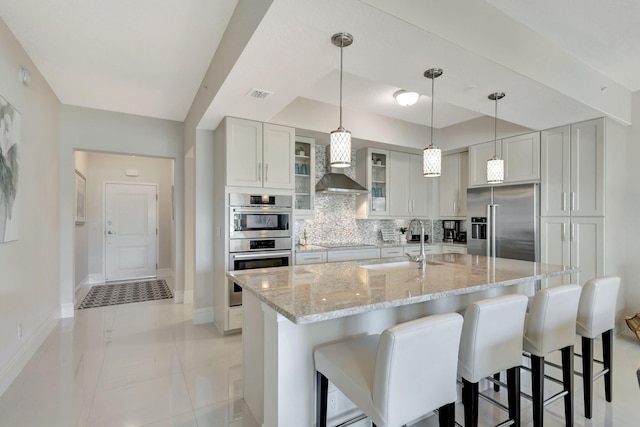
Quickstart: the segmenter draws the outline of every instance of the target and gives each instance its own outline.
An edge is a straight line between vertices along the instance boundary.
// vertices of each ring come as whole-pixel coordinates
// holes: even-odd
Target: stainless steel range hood
[[[332,169],[328,163],[327,164],[327,172],[318,182],[315,187],[315,193],[336,194],[364,194],[369,193],[367,189],[343,173],[339,172],[333,172],[332,170],[337,168]],[[327,145],[327,162],[330,157],[330,147]]]

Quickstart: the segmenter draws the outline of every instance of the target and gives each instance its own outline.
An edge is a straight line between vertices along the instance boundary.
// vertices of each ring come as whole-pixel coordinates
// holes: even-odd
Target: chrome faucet
[[[416,220],[420,225],[420,243],[421,247],[419,256],[413,256],[407,253],[407,255],[412,261],[420,263],[419,268],[426,271],[426,262],[425,245],[424,234],[425,230],[423,221],[415,218],[410,221],[408,228],[410,230],[412,230],[412,225]]]

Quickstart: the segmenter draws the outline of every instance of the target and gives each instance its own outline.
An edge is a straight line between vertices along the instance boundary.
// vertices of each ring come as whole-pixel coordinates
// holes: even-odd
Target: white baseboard
[[[175,290],[173,291],[174,295],[174,303],[179,304],[185,303],[184,302],[184,293],[186,292],[179,290]]]
[[[65,304],[61,304],[60,313],[60,318],[70,318],[74,317],[75,313],[75,308],[73,303],[63,303]]]
[[[171,268],[161,268],[157,270],[157,277],[160,278],[165,278],[172,277],[174,276],[173,271]]]
[[[194,295],[193,290],[186,290],[188,291],[183,291],[184,295],[184,297],[183,302],[186,304],[192,304],[194,300]]]
[[[57,315],[53,314],[29,337],[24,342],[22,346],[18,348],[14,355],[5,366],[1,367],[0,372],[0,397],[4,393],[19,374],[42,344],[47,337],[55,327],[58,320]]]
[[[214,311],[213,307],[207,307],[205,308],[193,309],[192,313],[192,317],[193,317],[192,321],[194,325],[200,324],[211,323],[214,321]]]
[[[103,273],[92,273],[94,274],[89,274],[89,279],[87,283],[88,284],[96,284],[103,283],[105,282],[105,278]]]
[[[89,284],[89,275],[86,275],[76,286],[74,292],[77,292],[81,287]]]

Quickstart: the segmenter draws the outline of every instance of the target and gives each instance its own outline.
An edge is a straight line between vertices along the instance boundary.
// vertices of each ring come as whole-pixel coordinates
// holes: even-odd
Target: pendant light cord
[[[495,103],[495,107],[494,126],[494,156],[497,156],[497,112],[498,98],[496,95]]]
[[[431,80],[432,80],[432,87],[431,114],[431,147],[433,147],[433,127],[434,107],[434,82],[436,77],[434,75]]]
[[[340,55],[340,65],[341,63],[340,72],[340,129],[342,129],[342,96],[343,74],[343,56],[344,38],[341,38]]]

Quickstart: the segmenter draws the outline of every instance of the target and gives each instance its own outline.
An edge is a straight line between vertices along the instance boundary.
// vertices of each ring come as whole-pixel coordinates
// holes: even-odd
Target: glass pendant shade
[[[441,176],[441,150],[435,146],[431,145],[423,150],[423,177],[437,177]]]
[[[503,183],[504,179],[504,160],[496,156],[495,156],[487,161],[487,183],[492,184],[496,184]]]
[[[330,163],[331,167],[340,168],[345,168],[350,166],[351,162],[351,133],[342,127],[340,127],[331,133],[330,138]]]

